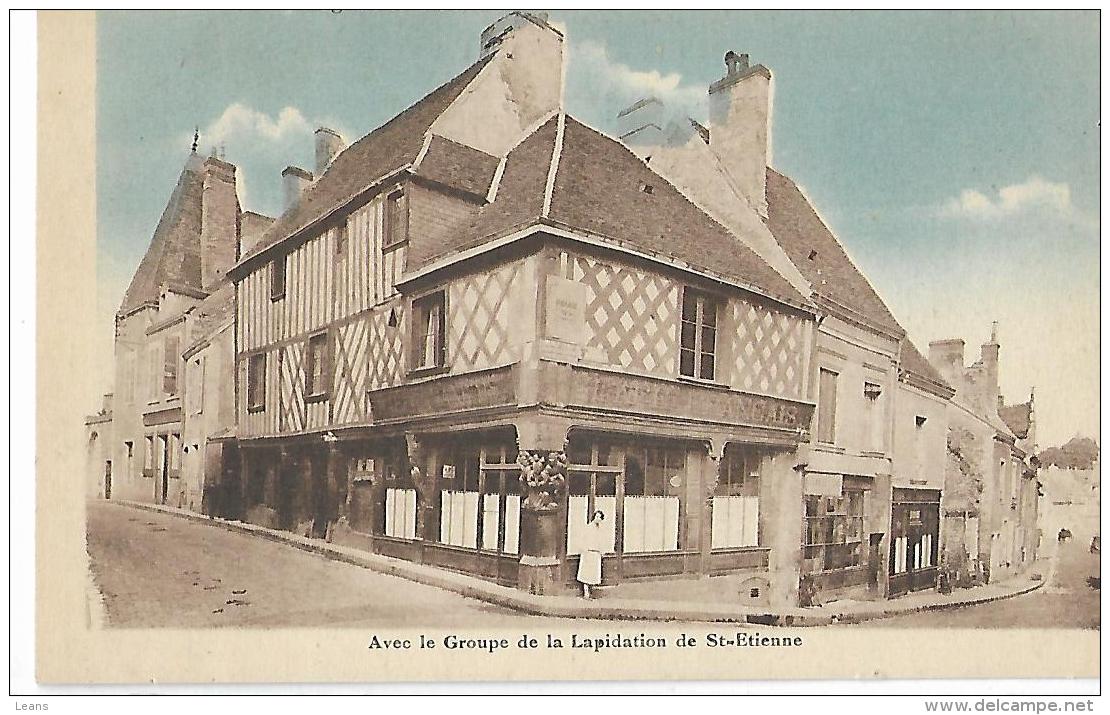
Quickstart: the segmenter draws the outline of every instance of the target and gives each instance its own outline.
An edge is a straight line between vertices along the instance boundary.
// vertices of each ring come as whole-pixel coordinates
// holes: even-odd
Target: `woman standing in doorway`
[[[602,527],[606,515],[600,510],[596,510],[592,515],[585,531],[577,575],[577,580],[581,583],[583,591],[583,597],[587,599],[591,598],[591,586],[598,586],[601,582],[602,568],[602,555],[607,548],[607,539]]]

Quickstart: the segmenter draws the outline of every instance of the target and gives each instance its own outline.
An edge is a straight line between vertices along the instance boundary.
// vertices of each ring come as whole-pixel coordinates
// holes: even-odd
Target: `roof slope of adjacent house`
[[[1027,402],[1014,405],[1001,406],[998,410],[999,417],[1003,420],[1009,429],[1020,439],[1024,439],[1028,436],[1031,424],[1032,403]]]
[[[768,227],[773,235],[812,286],[815,293],[822,295],[858,314],[879,327],[895,334],[904,336],[905,332],[874,288],[848,255],[839,241],[825,224],[807,198],[792,180],[768,167],[767,177]],[[900,358],[903,368],[948,391],[951,387],[908,337],[904,337]]]
[[[203,181],[200,162],[196,155],[191,155],[181,173],[154,232],[151,242],[134,274],[121,302],[119,313],[127,313],[144,304],[158,299],[161,286],[166,284],[201,291],[202,278],[200,236],[202,209],[202,187]]]
[[[490,54],[476,63],[340,153],[326,170],[301,196],[295,205],[279,218],[243,260],[248,260],[324,218],[371,187],[373,183],[415,162],[421,152],[426,134],[433,123],[464,90],[494,55]]]
[[[722,276],[759,293],[794,306],[807,307],[807,300],[755,253],[737,241],[722,227],[617,140],[611,138],[568,116],[563,116],[563,132],[559,132],[560,117],[556,114],[522,141],[507,156],[494,201],[477,210],[468,228],[451,235],[435,246],[410,246],[410,270],[418,269],[438,259],[539,223],[595,236],[647,254],[679,260],[691,268]]]

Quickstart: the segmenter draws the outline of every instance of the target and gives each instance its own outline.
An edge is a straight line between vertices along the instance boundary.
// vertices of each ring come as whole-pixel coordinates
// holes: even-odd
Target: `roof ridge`
[[[565,133],[566,112],[560,111],[557,116],[556,135],[552,151],[545,188],[543,206],[541,212],[541,218],[549,218],[552,198],[562,150]]]

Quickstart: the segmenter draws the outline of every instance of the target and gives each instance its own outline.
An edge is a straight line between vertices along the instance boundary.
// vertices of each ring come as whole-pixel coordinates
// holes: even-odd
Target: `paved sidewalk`
[[[337,560],[435,587],[529,614],[557,617],[634,620],[669,620],[744,623],[786,626],[814,626],[835,623],[852,623],[916,612],[957,608],[1016,596],[1039,589],[1048,581],[1047,562],[1035,563],[1027,573],[1004,582],[942,594],[933,591],[878,601],[835,601],[818,607],[802,608],[755,607],[694,599],[719,592],[721,588],[705,587],[705,580],[679,579],[652,582],[649,591],[656,598],[628,598],[612,592],[596,600],[586,600],[572,596],[537,596],[464,574],[393,558],[261,526],[202,515],[178,508],[113,499],[116,504],[169,514],[284,543]],[[692,600],[675,599],[683,592],[675,589],[687,589]]]

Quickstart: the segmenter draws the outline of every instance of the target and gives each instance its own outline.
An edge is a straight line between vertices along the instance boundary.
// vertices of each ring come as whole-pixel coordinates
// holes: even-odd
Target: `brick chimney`
[[[236,191],[236,166],[213,156],[206,159],[203,164],[202,204],[201,213],[201,270],[202,288],[208,292],[221,280],[229,267],[236,261],[237,229],[240,208]]]
[[[770,159],[771,121],[773,89],[771,71],[763,65],[750,66],[748,55],[730,51],[725,55],[726,75],[709,86],[710,147],[721,161],[738,191],[761,216],[767,217],[766,172]]]
[[[539,27],[547,29],[553,29],[548,22],[548,14],[544,12],[533,13],[516,11],[507,14],[492,23],[483,30],[480,36],[480,48],[479,57],[483,58],[497,50],[501,43],[515,30],[530,24]]]
[[[320,177],[337,155],[344,149],[345,145],[339,133],[332,129],[320,126],[315,132],[315,176]]]
[[[981,354],[980,363],[982,367],[983,380],[981,384],[983,404],[989,406],[997,403],[1000,395],[999,376],[999,360],[1000,346],[998,342],[998,323],[993,321],[990,340],[981,346]]]
[[[649,148],[659,146],[663,141],[664,128],[667,124],[666,108],[660,100],[653,96],[639,100],[623,110],[617,115],[618,129],[621,141],[635,152],[638,148]]]
[[[295,166],[288,166],[282,171],[283,213],[289,211],[299,200],[304,191],[313,179],[313,175],[306,170]]]
[[[965,342],[961,339],[947,339],[929,342],[928,360],[941,374],[949,383],[955,386],[962,384],[962,376],[965,366],[964,360]]]

